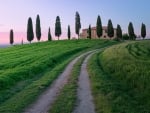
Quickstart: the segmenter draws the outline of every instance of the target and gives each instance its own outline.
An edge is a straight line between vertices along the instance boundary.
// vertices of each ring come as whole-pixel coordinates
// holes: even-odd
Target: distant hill
[[[1,48],[9,47],[11,45],[0,45],[0,49]]]

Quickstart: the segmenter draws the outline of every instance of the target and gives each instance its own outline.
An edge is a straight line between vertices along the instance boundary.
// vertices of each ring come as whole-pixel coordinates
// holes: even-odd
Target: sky
[[[150,0],[1,0],[0,3],[0,44],[8,44],[9,42],[9,35],[10,29],[14,29],[14,39],[15,43],[21,43],[22,38],[26,43],[26,41],[27,21],[30,16],[32,18],[34,31],[35,31],[36,17],[38,13],[40,16],[42,33],[42,37],[41,39],[42,41],[47,40],[47,34],[49,26],[51,29],[51,33],[53,37],[53,39],[56,39],[54,35],[55,24],[56,16],[60,16],[62,31],[61,39],[65,39],[67,36],[67,26],[70,25],[71,27],[72,37],[77,37],[74,32],[75,32],[75,12],[78,11],[80,15],[82,29],[87,28],[90,23],[92,27],[96,25],[97,16],[100,15],[102,23],[103,26],[107,26],[108,20],[109,19],[111,19],[113,24],[114,28],[119,24],[120,24],[124,33],[126,33],[128,29],[128,26],[129,22],[132,22],[135,30],[136,35],[140,35],[141,26],[142,22],[146,24],[147,32],[147,37],[150,37],[150,16],[149,12]],[[35,35],[34,37],[34,41],[37,41]]]

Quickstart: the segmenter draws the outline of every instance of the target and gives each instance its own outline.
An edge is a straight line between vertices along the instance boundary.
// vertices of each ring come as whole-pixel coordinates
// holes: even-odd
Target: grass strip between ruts
[[[64,87],[60,93],[58,97],[50,109],[49,113],[71,113],[73,110],[75,106],[77,97],[77,91],[78,83],[77,85],[78,79],[78,78],[80,74],[81,65],[85,58],[85,56],[81,57],[77,62],[76,64],[75,62],[73,69],[72,69],[70,77],[67,84]]]

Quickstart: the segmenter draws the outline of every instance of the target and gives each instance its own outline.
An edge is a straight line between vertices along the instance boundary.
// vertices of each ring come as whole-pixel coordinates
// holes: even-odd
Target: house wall
[[[91,37],[94,39],[98,38],[96,30],[96,28],[95,27],[91,29]],[[83,29],[81,34],[80,35],[81,38],[87,38],[88,36],[87,30],[89,29]],[[107,38],[105,39],[109,38],[107,34],[107,29],[106,26],[104,30],[104,27],[102,33],[103,31],[102,36],[101,38]],[[116,29],[114,29],[114,37],[111,38],[114,38],[116,37]]]

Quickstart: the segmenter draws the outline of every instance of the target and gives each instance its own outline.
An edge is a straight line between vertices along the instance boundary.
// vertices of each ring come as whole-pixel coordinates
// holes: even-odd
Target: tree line
[[[116,30],[116,39],[118,40],[122,39],[126,39],[135,40],[136,36],[136,34],[134,32],[134,28],[132,22],[130,22],[128,26],[128,34],[124,34],[123,36],[121,27],[118,23]],[[27,40],[31,43],[34,38],[33,26],[32,19],[33,18],[29,17],[27,25]],[[59,16],[56,17],[55,28],[55,36],[58,37],[58,41],[62,33],[61,27],[61,23],[60,18]],[[79,39],[80,34],[81,24],[80,20],[80,16],[78,12],[76,12],[75,17],[75,32],[78,36]],[[97,35],[99,38],[103,35],[103,31],[101,19],[99,15],[98,14],[96,25],[96,31]],[[37,15],[36,20],[36,32],[35,30],[37,40],[40,41],[41,37],[41,28],[40,17],[41,16]],[[111,19],[108,20],[107,29],[107,34],[110,38],[114,37],[114,28]],[[142,23],[141,30],[141,35],[143,38],[143,40],[146,36],[146,25]],[[11,29],[10,32],[10,44],[13,44],[14,42],[14,36],[13,29]],[[67,34],[69,41],[71,38],[71,32],[70,25],[68,25],[68,30]],[[48,29],[48,41],[51,41],[52,39],[52,37],[50,27]],[[88,35],[88,38],[92,39],[91,34],[91,25],[89,25],[89,27],[87,31]],[[22,43],[23,45],[23,41],[22,39]]]
[[[31,44],[32,39],[33,41],[34,36],[32,24],[32,21],[31,16],[28,20],[27,31],[27,39]],[[60,17],[58,16],[56,17],[55,28],[55,36],[58,37],[58,41],[59,39],[59,38],[61,35],[62,34],[61,25]],[[78,12],[76,12],[75,19],[75,31],[78,36],[79,39],[80,28],[81,30],[80,16]],[[37,15],[36,24],[36,36],[38,41],[40,41],[41,36],[41,32],[40,19],[39,15]],[[49,26],[48,35],[48,41],[51,41],[52,39],[51,30],[50,32],[50,28]],[[68,38],[70,41],[71,35],[70,24],[69,26],[68,24],[68,31],[67,36],[68,34]]]
[[[130,40],[135,40],[137,36],[136,35],[134,32],[134,28],[132,22],[129,22],[128,29],[128,34],[122,34],[122,30],[120,25],[118,24],[117,23],[116,34],[116,40],[123,40],[121,39]],[[97,35],[99,38],[103,35],[103,31],[101,19],[99,15],[98,14],[96,26],[96,31]],[[112,38],[113,36],[114,38],[114,30],[113,25],[111,19],[108,20],[107,29],[107,33],[108,37]],[[146,25],[142,23],[141,30],[141,37],[144,39],[146,36]],[[88,35],[88,38],[92,39],[90,38],[92,38],[91,35],[91,25],[89,25],[89,27],[87,31]]]

